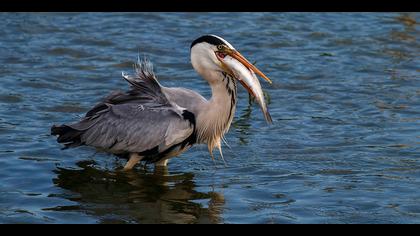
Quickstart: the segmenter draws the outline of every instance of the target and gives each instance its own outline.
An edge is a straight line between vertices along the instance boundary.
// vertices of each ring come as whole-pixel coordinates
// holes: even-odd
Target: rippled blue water
[[[420,223],[420,76],[419,13],[210,13],[84,13],[78,14],[0,13],[0,159],[0,223],[7,223],[266,223]],[[130,72],[138,54],[148,56],[152,61],[161,83],[167,86],[185,86],[210,97],[208,85],[193,70],[189,60],[189,46],[192,40],[207,32],[220,35],[230,42],[273,80],[274,85],[262,84],[269,97],[269,106],[275,124],[268,126],[256,104],[249,105],[246,90],[240,89],[239,102],[233,126],[226,138],[231,148],[224,147],[227,167],[219,159],[214,165],[204,146],[198,146],[171,161],[168,170],[139,169],[129,173],[114,171],[125,162],[104,154],[96,154],[89,148],[62,150],[49,133],[50,125],[77,120],[102,97],[115,89],[124,89],[128,87],[121,77],[121,71]]]

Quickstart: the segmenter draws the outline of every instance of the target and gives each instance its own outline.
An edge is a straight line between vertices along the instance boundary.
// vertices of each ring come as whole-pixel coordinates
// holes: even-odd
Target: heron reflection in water
[[[237,102],[237,80],[243,85],[260,106],[267,122],[271,124],[272,120],[265,102],[263,92],[256,74],[271,83],[271,80],[252,64],[229,43],[220,37],[213,35],[205,35],[193,41],[190,47],[191,53],[191,62],[194,68],[210,85],[212,92],[212,97],[208,100],[193,90],[182,88],[171,88],[160,85],[149,61],[139,61],[136,68],[136,75],[130,76],[123,73],[123,78],[128,81],[131,86],[131,90],[125,92],[117,91],[112,93],[89,111],[81,121],[73,124],[55,125],[51,128],[51,134],[58,136],[57,141],[64,144],[66,148],[87,145],[128,159],[124,169],[132,169],[138,162],[142,161],[160,166],[166,166],[169,159],[183,153],[196,143],[207,144],[209,152],[213,159],[213,149],[218,148],[222,157],[221,143],[233,120]]]
[[[67,199],[78,204],[73,203],[68,206],[59,206],[42,210],[51,211],[68,212],[79,211],[98,219],[102,223],[222,223],[221,216],[225,201],[222,194],[215,192],[199,192],[194,181],[194,175],[190,173],[170,174],[166,167],[155,168],[153,172],[147,170],[131,171],[126,172],[102,170],[95,167],[95,161],[81,161],[76,164],[78,168],[67,169],[59,167],[54,171],[57,176],[53,180],[54,184],[66,191],[61,194],[55,194],[51,197],[59,197]]]

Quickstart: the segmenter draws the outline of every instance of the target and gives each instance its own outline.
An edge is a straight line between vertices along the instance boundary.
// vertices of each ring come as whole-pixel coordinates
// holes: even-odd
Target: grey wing
[[[118,91],[113,92],[90,110],[80,122],[58,126],[52,126],[50,134],[58,136],[57,141],[64,144],[65,148],[83,145],[88,145],[103,149],[114,153],[137,152],[143,152],[148,153],[149,150],[161,152],[172,146],[184,141],[194,134],[195,126],[195,119],[193,113],[181,108],[173,102],[170,102],[163,92],[161,87],[157,80],[150,62],[146,60],[138,62],[136,66],[136,76],[130,76],[123,74],[123,78],[131,84],[131,90],[126,92]]]
[[[120,153],[131,152],[141,153],[153,150],[161,152],[186,140],[193,132],[194,128],[190,121],[183,118],[182,111],[172,107],[149,108],[141,104],[128,103],[130,104],[108,105],[95,120],[90,121],[95,123],[83,132],[81,136],[81,142],[87,145],[103,149],[116,154]]]

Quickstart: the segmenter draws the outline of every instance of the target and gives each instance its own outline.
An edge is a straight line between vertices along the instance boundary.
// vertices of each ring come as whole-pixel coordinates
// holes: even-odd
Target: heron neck
[[[228,130],[233,119],[236,107],[237,95],[237,91],[235,79],[231,76],[223,72],[219,72],[212,76],[220,76],[217,79],[213,78],[209,83],[212,90],[212,97],[208,102],[205,110],[198,116],[197,123],[199,141],[207,143],[210,153],[216,146],[220,146],[222,137]]]

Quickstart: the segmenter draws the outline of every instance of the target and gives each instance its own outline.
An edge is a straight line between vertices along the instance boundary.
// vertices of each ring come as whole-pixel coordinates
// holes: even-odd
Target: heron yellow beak
[[[263,78],[272,85],[272,81],[263,73],[256,67],[252,64],[241,54],[237,51],[235,50],[229,49],[225,51],[227,52],[226,53],[233,58],[234,58],[240,62],[250,70],[254,71],[257,74]]]

